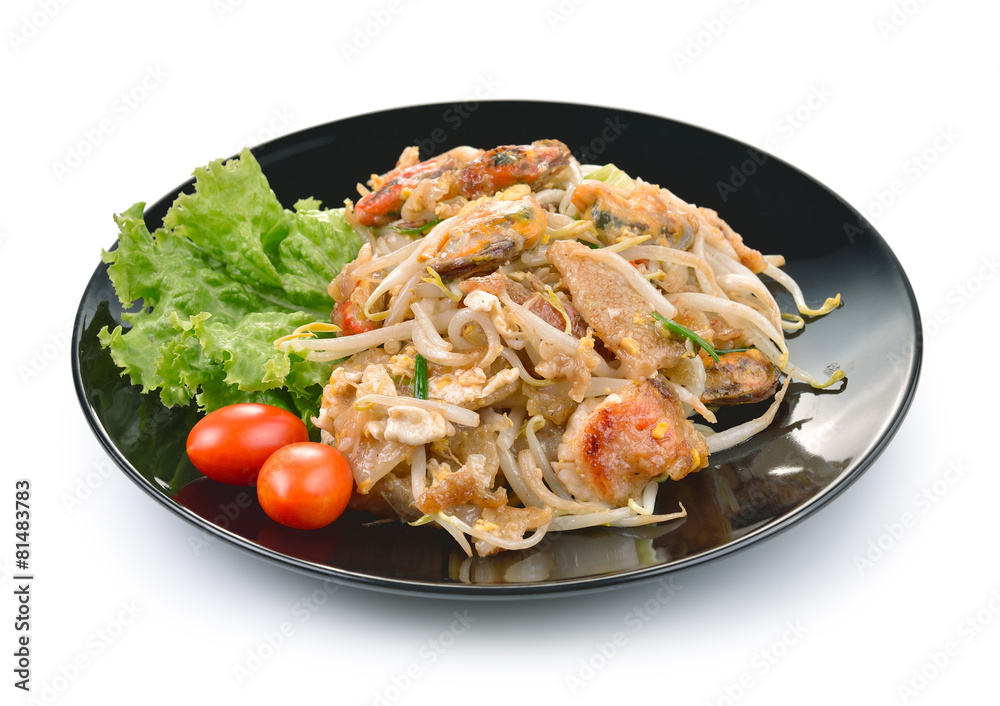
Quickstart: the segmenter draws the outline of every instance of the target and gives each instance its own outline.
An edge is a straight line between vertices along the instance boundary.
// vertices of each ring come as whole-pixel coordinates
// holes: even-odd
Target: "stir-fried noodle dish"
[[[335,303],[330,323],[305,326],[275,344],[318,361],[336,361],[314,422],[350,463],[357,486],[351,506],[418,525],[435,523],[451,534],[467,553],[485,555],[535,546],[546,533],[594,526],[633,527],[685,517],[682,505],[663,515],[654,512],[657,487],[707,467],[711,454],[741,443],[770,425],[793,377],[820,389],[843,378],[841,370],[823,380],[795,367],[783,335],[840,306],[839,294],[816,309],[809,308],[798,285],[781,268],[784,258],[755,251],[715,211],[688,203],[666,188],[631,177],[613,165],[581,165],[557,139],[485,150],[462,146],[421,162],[415,147],[404,149],[394,169],[359,186],[360,198],[346,209],[351,224],[366,240],[358,255],[329,285]],[[720,432],[709,427],[719,406],[772,401],[761,416]],[[783,314],[766,284],[768,279],[790,293],[798,312]]]

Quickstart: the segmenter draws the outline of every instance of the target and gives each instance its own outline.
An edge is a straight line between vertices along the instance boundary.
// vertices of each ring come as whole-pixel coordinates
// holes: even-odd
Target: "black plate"
[[[736,141],[699,128],[658,117],[600,107],[536,102],[501,101],[403,108],[341,120],[278,139],[253,150],[278,197],[287,205],[310,194],[334,205],[355,194],[354,184],[390,167],[404,146],[418,143],[424,156],[461,144],[489,147],[552,137],[565,141],[583,163],[613,162],[631,174],[669,187],[687,201],[714,208],[757,250],[786,255],[788,272],[799,281],[813,306],[840,291],[844,306],[788,338],[793,362],[820,377],[830,364],[840,364],[849,378],[842,390],[818,392],[794,382],[770,429],[735,449],[714,455],[712,467],[661,488],[658,505],[668,512],[682,500],[690,517],[673,525],[632,530],[597,528],[547,537],[539,548],[469,560],[446,533],[429,527],[413,528],[397,523],[368,525],[369,516],[348,513],[328,528],[308,534],[273,524],[258,508],[253,489],[230,488],[199,477],[186,458],[184,442],[197,416],[192,408],[164,409],[155,395],[143,395],[123,377],[96,340],[99,328],[119,322],[121,310],[102,264],[84,292],[75,324],[73,374],[84,413],[104,447],[126,474],[162,505],[201,528],[259,556],[301,571],[381,590],[488,597],[534,596],[598,588],[654,577],[730,553],[785,529],[834,498],[870,466],[899,426],[914,392],[920,367],[922,340],[916,303],[905,274],[882,238],[853,208],[816,181],[787,164]],[[145,215],[150,230],[160,225],[166,209],[190,181],[149,208]],[[792,310],[790,298],[776,292],[784,311]]]

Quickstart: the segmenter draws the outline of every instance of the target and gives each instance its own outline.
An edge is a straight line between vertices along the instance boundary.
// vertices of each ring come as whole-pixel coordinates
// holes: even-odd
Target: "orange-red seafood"
[[[482,150],[461,146],[417,164],[406,166],[399,166],[376,180],[377,185],[375,189],[360,199],[354,207],[353,213],[358,222],[367,226],[386,225],[399,218],[402,207],[420,181],[452,177],[456,171],[470,160],[481,154]]]
[[[459,193],[470,198],[493,193],[516,184],[531,184],[544,181],[554,176],[569,164],[571,153],[567,146],[558,140],[540,140],[528,145],[507,145],[492,149],[464,166],[458,176],[457,181]]]

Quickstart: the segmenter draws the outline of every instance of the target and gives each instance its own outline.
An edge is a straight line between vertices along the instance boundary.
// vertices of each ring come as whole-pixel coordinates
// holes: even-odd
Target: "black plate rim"
[[[669,122],[715,136],[761,153],[815,184],[845,207],[882,247],[897,271],[908,301],[913,323],[914,343],[908,377],[887,426],[868,453],[851,471],[792,512],[723,545],[674,562],[602,575],[527,584],[449,584],[377,577],[298,559],[256,544],[203,518],[161,492],[140,473],[114,444],[87,398],[78,353],[86,323],[85,305],[89,291],[102,277],[106,279],[107,264],[99,264],[90,278],[78,305],[73,330],[71,364],[75,391],[83,413],[92,431],[105,451],[125,475],[158,503],[202,531],[215,536],[258,558],[310,576],[382,592],[440,598],[484,599],[509,599],[553,597],[570,593],[596,592],[663,577],[742,550],[775,536],[810,516],[853,485],[877,460],[897,433],[910,409],[919,381],[923,355],[923,332],[918,303],[910,282],[898,258],[878,231],[848,202],[822,182],[778,157],[727,135],[693,124],[654,114],[603,105],[536,100],[497,100],[478,101],[490,104],[583,107],[641,116],[650,119]],[[308,132],[329,129],[332,125],[367,116],[417,109],[449,108],[458,102],[410,105],[358,114],[303,129],[251,148],[254,154],[280,149],[282,143],[304,138]],[[172,199],[194,181],[189,178],[146,210]]]

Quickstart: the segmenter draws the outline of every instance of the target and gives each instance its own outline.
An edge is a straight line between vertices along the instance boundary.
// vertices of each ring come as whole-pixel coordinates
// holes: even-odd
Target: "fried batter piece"
[[[580,405],[569,421],[563,443],[559,445],[557,475],[575,497],[585,501],[601,500],[620,506],[639,495],[646,484],[661,475],[676,480],[707,466],[708,448],[704,439],[685,417],[680,401],[669,385],[658,377],[631,383],[602,401],[588,400]]]
[[[572,304],[604,344],[620,360],[623,375],[631,379],[644,378],[654,374],[660,369],[674,367],[685,355],[686,349],[683,342],[665,339],[656,333],[653,318],[649,315],[653,310],[652,305],[629,285],[622,276],[588,257],[589,248],[573,241],[557,241],[548,248],[548,258],[557,268],[572,296]]]

